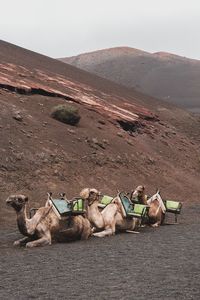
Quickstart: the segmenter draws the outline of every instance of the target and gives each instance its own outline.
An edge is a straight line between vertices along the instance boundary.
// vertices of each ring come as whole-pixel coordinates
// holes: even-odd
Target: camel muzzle
[[[8,198],[7,200],[6,198],[6,205],[10,206],[12,204],[12,200]]]

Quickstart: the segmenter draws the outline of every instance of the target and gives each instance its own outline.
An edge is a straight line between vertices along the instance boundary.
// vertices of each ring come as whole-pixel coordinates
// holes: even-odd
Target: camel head
[[[20,194],[13,194],[15,195],[10,195],[6,200],[6,204],[14,208],[16,212],[19,212],[25,205],[28,200],[28,197],[24,195]]]
[[[80,193],[80,197],[83,199],[88,201],[88,205],[90,206],[91,205],[96,201],[98,201],[99,203],[100,195],[101,195],[99,191],[94,188],[84,188]]]
[[[133,193],[132,192],[131,198],[136,198],[136,197],[140,198],[144,195],[145,191],[145,187],[141,185],[137,187]]]

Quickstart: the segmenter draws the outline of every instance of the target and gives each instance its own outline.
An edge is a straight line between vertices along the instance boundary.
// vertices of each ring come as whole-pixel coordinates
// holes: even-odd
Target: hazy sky
[[[200,59],[200,0],[0,0],[0,39],[10,42],[34,51],[53,57],[65,57],[100,49],[121,46],[127,46],[151,52],[165,51],[188,57]]]

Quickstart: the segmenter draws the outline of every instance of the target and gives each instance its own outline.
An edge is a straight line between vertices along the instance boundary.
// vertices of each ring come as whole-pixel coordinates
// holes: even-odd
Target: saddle
[[[98,207],[103,209],[104,208],[109,204],[110,204],[113,199],[113,197],[107,195],[103,195],[99,204],[98,203]]]
[[[164,204],[166,208],[166,212],[175,214],[175,221],[177,224],[177,218],[178,218],[177,214],[178,216],[181,212],[182,207],[182,203],[177,201],[171,200],[163,200]]]
[[[136,203],[132,203],[128,196],[123,192],[122,192],[118,195],[120,199],[122,204],[127,218],[130,217],[139,218],[143,220],[146,216],[148,212],[149,207],[147,205]]]
[[[52,204],[52,207],[57,216],[60,218],[72,215],[83,215],[85,212],[84,204],[84,200],[78,197],[76,197],[71,200],[68,201],[68,200],[57,198],[59,199],[50,199],[50,203]]]

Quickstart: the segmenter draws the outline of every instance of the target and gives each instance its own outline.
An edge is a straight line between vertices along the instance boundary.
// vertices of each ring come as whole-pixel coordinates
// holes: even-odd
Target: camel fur
[[[19,231],[26,237],[21,239],[14,242],[14,245],[26,245],[26,247],[34,247],[38,246],[51,245],[52,241],[63,242],[80,239],[84,240],[89,238],[91,234],[91,228],[90,223],[87,218],[80,215],[76,216],[71,216],[60,219],[57,216],[54,212],[51,205],[47,199],[46,206],[38,209],[35,214],[32,218],[27,218],[27,209],[28,197],[21,195],[10,195],[6,201],[6,203],[14,209],[17,215],[17,222]]]
[[[131,200],[132,200],[136,197],[137,197],[140,203],[143,204],[148,205],[149,207],[148,214],[149,222],[152,227],[157,227],[164,223],[165,213],[166,210],[160,194],[158,190],[151,198],[147,200],[147,197],[145,193],[145,187],[141,185],[140,184],[131,195]]]
[[[89,220],[95,229],[102,231],[93,233],[93,236],[102,237],[107,236],[114,235],[116,231],[124,231],[129,230],[131,231],[135,229],[136,225],[136,220],[133,218],[127,219],[121,201],[118,196],[114,198],[110,204],[108,204],[100,213],[98,206],[100,198],[100,193],[95,189],[86,188],[81,191],[80,196],[88,202],[87,209],[87,216]]]

